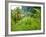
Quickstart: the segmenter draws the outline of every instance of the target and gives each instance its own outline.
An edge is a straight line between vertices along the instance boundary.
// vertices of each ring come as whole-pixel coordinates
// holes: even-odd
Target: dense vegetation
[[[14,9],[12,10],[11,8],[11,31],[20,31],[33,30],[37,30],[41,29],[41,15],[40,11],[41,13],[41,8],[39,7],[34,7],[24,6],[20,9],[21,8],[17,7]]]

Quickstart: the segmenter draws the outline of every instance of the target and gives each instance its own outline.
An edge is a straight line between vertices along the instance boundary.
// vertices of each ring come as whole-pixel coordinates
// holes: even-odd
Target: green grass
[[[22,31],[35,30],[40,30],[41,28],[41,18],[40,20],[41,16],[41,7],[31,7],[33,8],[30,7],[29,9],[28,5],[25,10],[25,6],[23,10],[23,8],[21,9],[18,7],[17,7],[14,9],[12,10],[11,8],[11,31]]]
[[[41,28],[41,26],[40,19],[35,18],[31,17],[25,17],[20,20],[16,22],[18,23],[16,23],[13,18],[11,21],[11,31],[22,31],[33,30],[40,30]]]

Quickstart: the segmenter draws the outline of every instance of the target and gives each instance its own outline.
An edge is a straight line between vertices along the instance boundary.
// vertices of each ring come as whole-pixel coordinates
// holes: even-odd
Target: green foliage
[[[41,21],[40,20],[41,20],[40,18],[41,18],[41,13],[40,13],[41,12],[41,8],[36,8],[34,7],[31,9],[32,11],[29,12],[26,12],[26,15],[23,9],[21,9],[18,7],[16,9],[13,10],[11,10],[11,31],[40,30],[41,29]],[[24,16],[22,16],[22,13]],[[29,10],[31,10],[29,9]],[[25,10],[26,11],[26,10]]]

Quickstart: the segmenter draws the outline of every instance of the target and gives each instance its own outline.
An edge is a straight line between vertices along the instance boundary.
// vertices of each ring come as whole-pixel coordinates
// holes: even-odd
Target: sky
[[[11,9],[16,9],[16,7],[19,7],[21,9],[23,7],[19,6],[14,6],[16,5],[12,6],[11,5]]]

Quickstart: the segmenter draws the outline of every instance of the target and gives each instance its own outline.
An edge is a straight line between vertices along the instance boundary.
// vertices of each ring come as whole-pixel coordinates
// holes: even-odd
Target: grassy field
[[[11,31],[28,31],[28,30],[40,30],[41,29],[41,20],[40,20],[40,16],[39,13],[34,13],[32,16],[31,15],[28,15],[21,18],[20,15],[18,16],[18,14],[20,14],[20,13],[18,13],[16,14],[16,11],[18,12],[20,12],[19,8],[18,10],[16,10],[16,11],[14,10],[12,11],[13,13],[12,13],[12,16],[11,16],[12,18],[11,18]],[[37,12],[38,10],[36,12]],[[15,12],[14,12],[15,11]],[[33,12],[32,13],[33,13]],[[20,18],[19,17],[20,17]]]
[[[39,30],[41,28],[40,24],[40,20],[39,20],[35,18],[27,17],[25,17],[19,21],[18,21],[16,24],[14,20],[12,20],[12,31],[19,31],[30,30]]]

